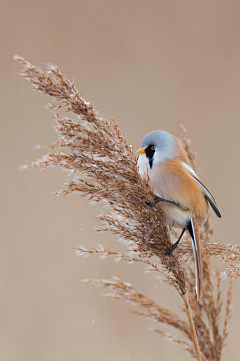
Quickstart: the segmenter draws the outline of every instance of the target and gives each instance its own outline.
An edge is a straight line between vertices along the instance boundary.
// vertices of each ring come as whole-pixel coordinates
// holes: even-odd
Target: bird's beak
[[[136,152],[136,153],[141,154],[145,153],[145,150],[141,148],[139,148]]]

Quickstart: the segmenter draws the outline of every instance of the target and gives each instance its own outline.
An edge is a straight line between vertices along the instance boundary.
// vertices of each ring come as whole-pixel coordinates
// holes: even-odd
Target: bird
[[[170,227],[183,229],[178,239],[172,246],[170,250],[166,255],[170,256],[177,246],[186,230],[187,230],[191,238],[194,258],[195,270],[195,279],[196,295],[198,302],[202,302],[203,286],[203,274],[200,244],[200,229],[205,224],[209,211],[209,203],[217,216],[221,219],[221,213],[214,197],[200,179],[196,173],[192,168],[186,153],[177,137],[164,130],[155,130],[146,134],[143,138],[140,147],[136,152],[138,155],[137,163],[139,172],[142,177],[148,176],[150,183],[153,188],[155,197],[153,201],[147,204],[152,207],[156,204],[159,203],[165,217],[166,222]]]

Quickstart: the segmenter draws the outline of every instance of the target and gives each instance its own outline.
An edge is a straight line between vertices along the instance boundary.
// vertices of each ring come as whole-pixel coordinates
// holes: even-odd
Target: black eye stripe
[[[150,144],[145,150],[146,157],[148,158],[149,162],[150,168],[152,168],[154,153],[155,155],[155,146],[152,144]]]

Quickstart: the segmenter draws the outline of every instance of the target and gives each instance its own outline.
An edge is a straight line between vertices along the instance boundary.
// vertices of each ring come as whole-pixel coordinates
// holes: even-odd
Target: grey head
[[[165,161],[165,160],[174,158],[178,155],[178,151],[176,143],[174,136],[166,131],[160,130],[155,130],[146,134],[142,140],[141,144],[141,148],[144,149],[147,160],[148,158],[150,169],[154,164]]]

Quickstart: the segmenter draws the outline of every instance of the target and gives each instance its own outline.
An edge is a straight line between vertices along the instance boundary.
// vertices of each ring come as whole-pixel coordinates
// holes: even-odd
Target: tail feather
[[[199,232],[197,228],[195,231],[192,217],[189,223],[188,222],[187,228],[190,234],[192,241],[193,252],[194,256],[195,270],[195,278],[196,290],[197,300],[201,302],[202,296],[203,280],[202,259],[201,254],[200,243]]]

